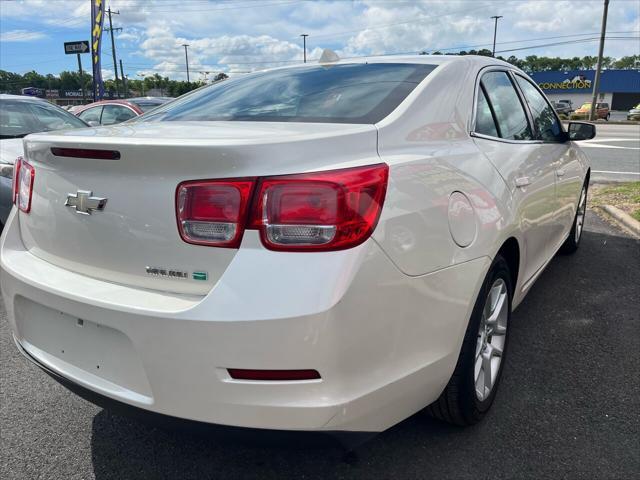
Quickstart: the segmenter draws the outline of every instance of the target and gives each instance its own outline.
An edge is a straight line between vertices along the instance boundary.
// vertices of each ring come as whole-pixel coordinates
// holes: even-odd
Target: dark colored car
[[[560,102],[553,102],[554,109],[555,109],[558,114],[563,114],[568,116],[572,111],[573,110],[572,105],[571,103],[562,101],[558,101]]]

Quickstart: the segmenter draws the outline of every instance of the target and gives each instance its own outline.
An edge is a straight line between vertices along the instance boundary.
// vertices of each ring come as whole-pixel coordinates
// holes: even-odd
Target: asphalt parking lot
[[[0,425],[1,447],[0,474],[3,479],[107,479],[306,478],[437,478],[441,479],[556,478],[615,479],[638,478],[640,462],[640,241],[625,237],[590,212],[581,248],[575,256],[555,258],[513,317],[509,357],[494,408],[482,424],[466,429],[453,428],[419,413],[361,446],[347,458],[338,446],[297,443],[272,444],[241,437],[231,439],[157,428],[101,409],[74,396],[20,356],[11,340],[3,305],[0,322]]]
[[[640,181],[640,125],[625,125],[598,123],[596,127],[596,138],[578,143],[582,149],[589,157],[592,169],[592,180],[603,181]]]

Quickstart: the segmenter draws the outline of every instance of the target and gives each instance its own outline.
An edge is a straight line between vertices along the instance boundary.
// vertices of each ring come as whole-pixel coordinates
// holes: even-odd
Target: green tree
[[[631,56],[625,56],[613,62],[613,68],[620,69],[640,69],[640,55],[633,55]]]

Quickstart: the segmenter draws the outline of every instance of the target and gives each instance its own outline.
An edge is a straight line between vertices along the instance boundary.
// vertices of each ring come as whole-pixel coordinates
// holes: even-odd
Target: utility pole
[[[85,87],[83,79],[83,72],[80,54],[78,52],[77,57],[78,64],[80,79],[80,83],[82,92],[83,104],[86,103],[86,98]]]
[[[185,53],[186,70],[187,74],[187,82],[190,83],[189,70],[188,51],[187,51],[189,44],[183,44],[182,46],[184,47]]]
[[[605,39],[609,0],[604,0],[604,5],[602,21],[601,32],[598,57],[594,81],[593,92],[590,114],[589,118],[593,121],[597,114],[597,107],[596,109],[599,86],[603,55]]]
[[[489,18],[495,19],[493,20],[495,21],[494,28],[493,49],[492,50],[492,57],[495,57],[495,49],[497,33],[497,27],[498,19],[503,18],[503,16],[493,16]]]
[[[115,47],[114,36],[113,31],[122,31],[122,28],[113,28],[112,23],[112,14],[119,14],[119,11],[113,13],[110,7],[107,10],[109,22],[109,30],[111,39],[113,62],[114,66],[115,80],[116,94],[119,98],[119,87],[118,83],[119,81]]]
[[[120,71],[123,84],[123,90],[125,99],[126,98],[128,98],[128,83],[125,75],[124,72],[123,66],[122,59],[119,59]]]
[[[141,96],[145,97],[144,96],[144,86],[145,74],[139,74],[142,80],[141,81],[141,90],[142,88]]]
[[[299,36],[303,37],[303,62],[306,63],[306,38],[310,35],[306,34],[302,34]]]

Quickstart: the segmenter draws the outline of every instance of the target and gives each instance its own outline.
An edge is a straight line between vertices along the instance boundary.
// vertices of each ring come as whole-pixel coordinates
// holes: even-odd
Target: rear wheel
[[[508,265],[502,256],[498,255],[489,270],[477,299],[465,336],[457,364],[453,375],[439,399],[428,407],[429,413],[438,419],[461,426],[471,425],[481,420],[489,409],[494,399],[500,379],[506,351],[508,338],[507,334],[511,314],[512,286]]]
[[[572,228],[568,237],[560,248],[560,252],[564,254],[569,254],[573,253],[578,249],[583,229],[586,214],[587,196],[588,189],[586,183],[585,184],[582,189],[577,208],[576,214]]]

